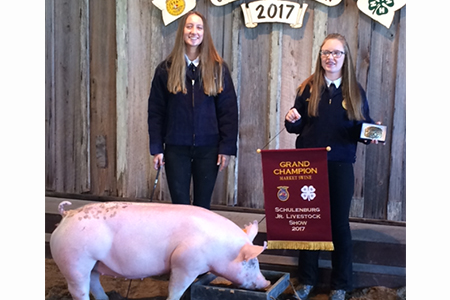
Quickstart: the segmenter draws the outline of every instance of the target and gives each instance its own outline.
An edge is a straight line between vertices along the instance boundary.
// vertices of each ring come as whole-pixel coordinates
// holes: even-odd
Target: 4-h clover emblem
[[[315,192],[316,190],[312,185],[310,186],[306,186],[306,185],[301,188],[301,192],[302,192],[301,196],[306,202],[306,200],[310,201],[314,200],[314,199],[316,196]]]
[[[402,8],[406,4],[406,0],[358,0],[357,5],[360,10],[367,15],[373,19],[377,21],[386,27],[389,28],[393,20],[396,11]]]
[[[369,0],[369,10],[373,11],[374,14],[381,15],[387,14],[390,8],[394,6],[394,1],[392,0],[373,0],[371,1]]]

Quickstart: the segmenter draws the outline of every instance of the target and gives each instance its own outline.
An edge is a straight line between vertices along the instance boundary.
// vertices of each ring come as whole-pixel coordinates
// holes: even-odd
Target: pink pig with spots
[[[168,300],[178,300],[193,281],[201,274],[210,271],[229,280],[240,287],[248,289],[263,289],[271,283],[261,274],[257,257],[267,246],[253,246],[252,242],[258,231],[258,225],[256,221],[242,229],[231,221],[211,211],[196,206],[152,203],[111,202],[90,204],[75,210],[64,211],[64,206],[72,203],[65,201],[59,204],[59,210],[63,218],[51,236],[50,245],[52,257],[67,281],[69,290],[74,300],[89,300],[89,291],[98,300],[108,300],[99,280],[100,274],[131,279],[142,278],[170,273]]]

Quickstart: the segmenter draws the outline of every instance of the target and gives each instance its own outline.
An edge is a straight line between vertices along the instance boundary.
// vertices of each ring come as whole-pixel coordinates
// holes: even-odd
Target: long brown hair
[[[188,17],[193,14],[199,15],[203,22],[203,40],[199,46],[200,59],[200,63],[199,67],[204,90],[205,94],[211,96],[215,96],[223,90],[222,66],[223,62],[214,45],[213,42],[209,26],[204,16],[198,12],[190,11],[180,19],[178,26],[174,47],[167,58],[167,60],[170,64],[167,87],[170,92],[175,94],[179,92],[187,93],[185,81],[186,72],[185,49],[185,44],[183,36],[185,24]]]
[[[362,99],[354,68],[350,51],[348,44],[344,36],[336,33],[328,35],[324,40],[320,48],[322,48],[326,41],[331,39],[335,39],[340,41],[344,47],[345,56],[342,68],[342,88],[343,98],[345,102],[348,118],[351,120],[363,120],[365,119],[362,112]],[[308,108],[308,115],[314,117],[318,116],[318,107],[322,92],[324,91],[326,85],[325,80],[325,70],[322,68],[320,52],[319,51],[316,63],[315,72],[300,85],[297,90],[299,94],[302,94],[305,88],[309,87],[311,93]]]

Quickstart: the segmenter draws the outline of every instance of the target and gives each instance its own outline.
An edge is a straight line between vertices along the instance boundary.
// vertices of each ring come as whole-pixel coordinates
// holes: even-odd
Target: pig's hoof
[[[110,300],[126,300],[126,298],[122,297],[118,292],[114,291],[111,291],[106,293],[108,295],[109,299]]]

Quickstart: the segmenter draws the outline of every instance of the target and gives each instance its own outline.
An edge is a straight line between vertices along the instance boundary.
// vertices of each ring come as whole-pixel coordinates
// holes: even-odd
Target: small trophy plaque
[[[385,142],[386,135],[386,131],[387,127],[383,125],[373,124],[368,123],[364,123],[363,122],[361,131],[360,138],[366,140],[376,140],[381,142]]]

